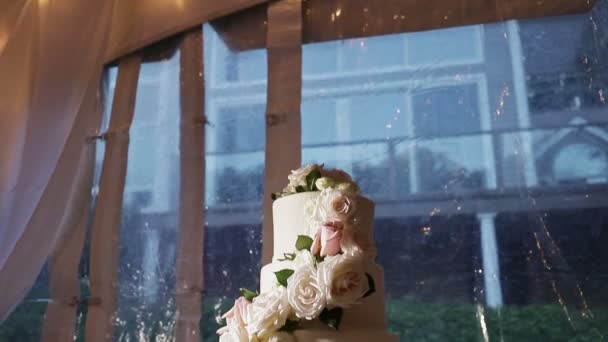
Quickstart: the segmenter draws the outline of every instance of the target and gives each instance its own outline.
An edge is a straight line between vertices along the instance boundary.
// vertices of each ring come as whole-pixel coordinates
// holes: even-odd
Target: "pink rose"
[[[311,248],[311,254],[314,255],[320,255],[321,247],[321,240],[320,227],[315,234]]]
[[[350,236],[350,230],[345,231],[343,222],[334,221],[332,222],[326,222],[321,225],[315,235],[311,248],[311,252],[313,255],[328,256],[333,256],[339,253],[344,242],[350,242],[353,240]]]
[[[233,307],[227,312],[222,316],[222,318],[241,327],[245,327],[247,324],[247,314],[248,306],[250,303],[247,299],[241,296],[235,302]],[[228,332],[228,326],[218,329],[217,333],[221,335],[222,334]]]

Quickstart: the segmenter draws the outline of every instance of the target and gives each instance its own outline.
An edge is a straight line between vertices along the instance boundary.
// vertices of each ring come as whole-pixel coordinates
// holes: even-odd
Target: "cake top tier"
[[[293,252],[294,242],[301,236],[306,236],[314,240],[313,251],[321,256],[332,255],[339,253],[362,252],[373,258],[376,254],[372,228],[374,213],[374,205],[372,201],[360,195],[357,186],[346,172],[338,170],[325,170],[321,165],[310,165],[294,171],[289,177],[289,183],[281,193],[276,194],[277,199],[273,204],[274,260],[278,260]]]

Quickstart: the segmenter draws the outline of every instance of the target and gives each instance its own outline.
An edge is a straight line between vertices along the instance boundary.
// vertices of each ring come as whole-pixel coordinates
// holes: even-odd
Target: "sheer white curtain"
[[[87,137],[97,134],[98,120],[85,101],[88,88],[98,85],[104,64],[119,56],[203,22],[266,1],[262,0],[205,1],[183,0],[170,2],[157,0],[135,1],[16,0],[0,2],[0,116],[2,120],[0,127],[0,287],[4,292],[0,300],[0,322],[26,293],[62,235],[74,228],[78,220],[69,219],[69,215],[87,198],[90,183],[77,176],[88,173],[81,168],[88,168]]]
[[[95,98],[103,63],[103,47],[106,40],[111,6],[106,2],[86,3],[71,1],[36,2],[29,1],[3,51],[0,62],[0,72],[3,76],[0,82],[3,124],[1,129],[2,143],[1,212],[0,233],[0,288],[4,289],[0,303],[0,318],[4,317],[28,290],[60,236],[71,229],[74,223],[70,216],[88,195],[90,182],[80,176],[87,173],[83,168],[92,167],[93,160],[89,160],[87,137],[97,134],[98,117],[87,107],[87,90],[93,89],[88,101]],[[78,30],[63,30],[65,23],[89,11],[96,14],[77,24]]]

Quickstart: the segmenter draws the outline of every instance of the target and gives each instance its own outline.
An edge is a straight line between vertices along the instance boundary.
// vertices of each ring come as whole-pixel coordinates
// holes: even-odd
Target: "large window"
[[[389,329],[400,334],[403,341],[600,341],[608,336],[608,181],[608,44],[608,0],[598,0],[593,12],[575,16],[531,19],[417,32],[309,43],[303,46],[302,163],[321,163],[350,172],[366,196],[375,202],[374,234],[379,251],[377,261],[384,268]],[[205,104],[205,172],[204,235],[203,341],[216,341],[217,318],[232,302],[241,287],[258,288],[261,267],[264,166],[275,161],[265,160],[266,131],[267,51],[263,49],[241,51],[231,50],[212,26],[204,25]],[[164,60],[146,62],[142,67],[130,141],[121,230],[115,341],[164,341],[174,333],[176,259],[179,237],[179,51]],[[36,341],[48,293],[46,269],[25,302],[0,329],[0,341]],[[80,277],[84,292],[88,291],[87,246]],[[111,69],[110,99],[117,72]],[[102,141],[97,165],[104,158]],[[81,306],[79,323],[86,317]]]

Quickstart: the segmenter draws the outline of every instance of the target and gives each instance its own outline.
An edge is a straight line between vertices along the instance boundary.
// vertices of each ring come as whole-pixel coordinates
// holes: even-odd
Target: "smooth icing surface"
[[[274,239],[273,243],[274,251],[273,261],[282,258],[284,253],[292,253],[297,239],[298,235],[303,235],[314,236],[315,228],[308,226],[311,205],[318,199],[320,192],[305,192],[287,196],[276,200],[273,204],[273,225]],[[356,228],[361,236],[373,241],[373,233],[374,203],[370,200],[361,196],[356,196],[356,211],[355,216]]]

